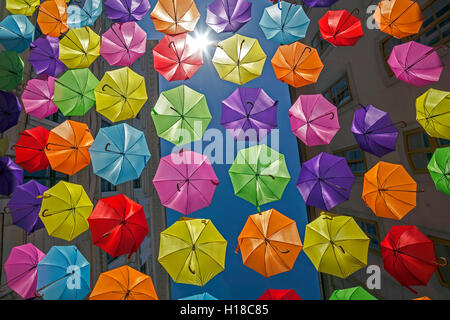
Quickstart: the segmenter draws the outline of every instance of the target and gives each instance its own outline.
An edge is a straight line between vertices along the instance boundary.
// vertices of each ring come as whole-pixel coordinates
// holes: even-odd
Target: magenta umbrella
[[[125,22],[123,23],[114,23],[111,28],[106,31],[102,36],[100,53],[107,61],[111,66],[130,66],[141,56],[146,52],[146,41],[147,33],[135,22]]]
[[[55,78],[50,76],[45,75],[41,75],[36,78],[28,81],[21,98],[22,98],[23,105],[26,113],[41,119],[48,117],[48,116],[57,112],[58,108],[53,102],[54,88]]]
[[[181,149],[180,151],[161,158],[159,165],[154,178],[153,183],[156,189],[162,204],[167,207],[186,215],[210,205],[214,193],[219,181],[207,156],[192,151]]]

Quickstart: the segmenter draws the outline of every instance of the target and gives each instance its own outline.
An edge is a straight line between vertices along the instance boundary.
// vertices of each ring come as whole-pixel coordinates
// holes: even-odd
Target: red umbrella
[[[49,136],[49,131],[41,126],[39,126],[34,128],[23,131],[17,143],[13,146],[15,150],[16,154],[16,163],[22,167],[27,171],[31,173],[37,171],[46,169],[49,165],[49,162],[46,155],[44,150]]]
[[[359,9],[355,9],[350,13],[346,10],[333,10],[327,11],[323,17],[319,21],[319,27],[322,38],[335,46],[354,46],[360,38],[364,35],[360,20],[352,14],[354,13],[359,14]]]
[[[264,294],[259,297],[258,300],[302,300],[295,290],[289,289],[291,290],[275,289],[268,289]]]
[[[143,207],[139,204],[122,194],[111,197],[100,199],[91,214],[88,220],[92,235],[93,243],[113,257],[116,257],[125,254],[129,254],[129,258],[133,252],[137,252],[142,242],[149,231]]]
[[[154,67],[156,71],[160,73],[163,77],[169,81],[186,80],[191,78],[203,64],[202,51],[200,47],[195,45],[195,40],[186,33],[175,35],[176,36],[167,35],[157,44],[153,50],[154,62]]]
[[[406,287],[417,295],[417,293],[408,286],[425,286],[428,282],[433,274],[439,266],[446,266],[448,261],[444,258],[439,258],[444,261],[439,264],[436,260],[434,246],[433,242],[424,235],[414,226],[393,226],[381,244],[381,250],[384,269],[394,277],[401,285]]]

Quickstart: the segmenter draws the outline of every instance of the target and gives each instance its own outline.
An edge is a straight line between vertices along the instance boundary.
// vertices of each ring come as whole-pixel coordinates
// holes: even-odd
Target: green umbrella
[[[212,118],[204,95],[192,89],[185,85],[182,85],[175,88],[162,92],[152,111],[152,117],[159,137],[163,138],[177,145],[185,144],[197,140],[201,139],[206,129]]]
[[[236,195],[252,203],[260,210],[259,206],[273,201],[280,200],[286,186],[291,178],[286,165],[284,155],[262,144],[245,149],[239,151],[229,171],[229,173],[234,189]]]
[[[360,286],[359,286],[351,288],[338,290],[334,291],[329,299],[330,300],[379,300],[373,296]]]
[[[24,64],[22,60],[16,52],[10,51],[0,51],[0,90],[12,90],[22,81],[23,75]]]
[[[450,196],[450,147],[445,148],[440,148],[436,149],[427,167],[434,182],[438,190]]]
[[[85,68],[81,69],[75,69],[66,71],[55,83],[54,97],[53,100],[60,110],[65,116],[84,116],[95,104],[95,99],[94,90],[99,81],[89,69]]]

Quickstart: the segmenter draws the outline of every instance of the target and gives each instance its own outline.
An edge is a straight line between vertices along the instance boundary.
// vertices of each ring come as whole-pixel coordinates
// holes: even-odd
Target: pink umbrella
[[[337,108],[320,94],[315,94],[313,95],[301,95],[289,110],[289,114],[292,132],[308,146],[328,145],[340,128],[338,119]]]
[[[154,185],[157,191],[163,205],[186,215],[210,205],[214,192],[219,181],[207,156],[191,151],[181,149],[180,151],[161,158],[157,171],[153,180]]]
[[[107,61],[110,65],[119,66],[130,66],[141,56],[146,52],[146,41],[147,33],[135,22],[125,22],[123,23],[114,23],[111,28],[106,31],[102,36],[102,40],[101,44],[100,53]]]
[[[42,119],[58,111],[58,107],[53,103],[54,87],[54,83],[56,78],[50,76],[44,75],[37,76],[38,77],[28,81],[21,98],[24,106],[25,112],[40,119]]]

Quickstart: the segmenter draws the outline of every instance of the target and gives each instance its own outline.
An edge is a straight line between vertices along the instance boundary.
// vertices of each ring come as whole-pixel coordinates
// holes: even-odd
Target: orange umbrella
[[[67,3],[63,0],[47,0],[40,5],[37,20],[37,22],[43,34],[54,37],[58,37],[64,33],[68,30],[67,19]]]
[[[193,0],[159,0],[150,15],[153,21],[156,30],[163,33],[171,35],[179,34],[193,31],[200,17],[200,14]]]
[[[51,130],[47,142],[45,149],[45,153],[53,170],[72,175],[89,165],[90,161],[90,156],[88,150],[93,142],[93,138],[86,124],[69,120],[67,120]]]
[[[274,209],[252,215],[248,219],[238,238],[237,253],[240,248],[244,265],[245,265],[261,274],[265,277],[269,277],[284,272],[291,270],[302,248],[302,244],[299,235],[295,221],[285,216]]]
[[[377,216],[399,220],[403,218],[407,213],[416,207],[416,202],[417,184],[402,165],[387,163],[380,160],[375,166],[365,173],[362,197],[365,202]],[[418,191],[423,193],[423,190]]]
[[[405,0],[381,0],[373,16],[381,31],[397,38],[403,38],[407,36],[413,35],[418,33],[422,25],[424,18],[419,5],[417,1]]]
[[[298,88],[310,84],[317,82],[319,76],[323,68],[323,64],[315,48],[310,47],[299,42],[295,42],[288,45],[280,45],[271,61],[274,70],[277,78],[281,81],[286,83],[291,86]]]

